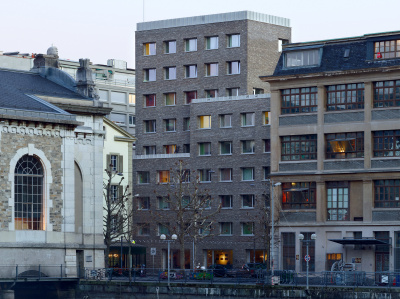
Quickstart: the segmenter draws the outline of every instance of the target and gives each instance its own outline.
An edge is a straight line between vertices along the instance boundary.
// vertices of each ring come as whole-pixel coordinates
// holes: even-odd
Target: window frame
[[[345,159],[360,158],[364,158],[364,152],[365,148],[364,143],[364,132],[348,132],[346,133],[333,133],[325,134],[326,147],[325,152],[325,159]],[[334,151],[332,144],[336,144],[336,150],[340,151]],[[351,147],[355,149],[349,151],[345,150]],[[354,140],[354,145],[352,144],[351,140]],[[342,151],[343,147],[345,149]]]
[[[177,70],[176,66],[172,66],[170,67],[164,67],[164,80],[175,80],[177,79],[176,72],[176,68]],[[172,75],[173,75],[171,79],[171,72],[172,70]]]
[[[387,59],[400,58],[400,39],[392,39],[390,40],[378,41],[374,42],[374,59]],[[393,43],[393,45],[389,44]]]
[[[317,87],[313,86],[312,87],[294,88],[285,89],[281,90],[281,115],[287,114],[310,113],[316,113],[318,109],[318,91]]]
[[[244,236],[254,236],[254,230],[255,226],[254,224],[256,223],[252,222],[242,222],[241,225],[241,235]],[[251,225],[251,230],[250,228],[251,233],[245,233],[245,226],[248,226],[246,225]]]
[[[242,179],[240,180],[244,182],[249,181],[254,181],[255,174],[255,170],[254,167],[241,167]],[[250,179],[246,179],[247,175],[251,175],[251,177]]]
[[[150,184],[150,172],[148,171],[137,171],[137,184],[139,185],[146,184]]]
[[[144,69],[144,75],[143,82],[155,82],[157,77],[155,76],[157,75],[156,68],[146,68],[148,69]]]
[[[217,36],[210,36],[205,38],[205,49],[208,50],[214,50],[219,48],[219,37]],[[212,39],[216,39],[216,47],[212,47]],[[215,41],[214,42],[215,44]]]
[[[150,197],[138,197],[138,201],[137,204],[138,202],[137,209],[140,210],[150,210]]]
[[[348,84],[342,84],[332,85],[326,86],[326,92],[327,96],[326,103],[326,107],[327,111],[332,111],[355,110],[360,110],[364,109],[364,98],[365,88],[364,83],[352,83]]]
[[[228,61],[227,64],[227,75],[239,75],[241,73],[240,68],[240,60],[237,60],[233,61]]]
[[[241,113],[241,127],[254,127],[255,125],[255,113],[253,112],[247,112],[245,113]],[[250,124],[247,124],[248,123]]]
[[[195,91],[186,91],[184,92],[185,96],[185,104],[190,104],[193,100],[198,98],[197,95],[197,90],[193,90]],[[190,94],[191,96],[194,92],[194,97],[189,96]]]
[[[144,127],[144,133],[156,133],[156,120],[154,119],[150,120],[144,120],[144,124],[143,129]],[[151,130],[152,129],[154,130]]]
[[[282,136],[280,137],[281,143],[281,161],[290,161],[313,160],[317,160],[317,134],[308,134],[306,135],[296,135]]]
[[[233,207],[233,196],[231,195],[219,195],[221,207],[221,209],[232,209]],[[227,203],[229,204],[227,205],[225,205],[224,202]]]
[[[285,51],[284,54],[284,67],[288,69],[296,68],[300,68],[311,67],[319,66],[321,62],[322,52],[322,47],[318,47],[320,48],[306,49],[289,51]],[[295,59],[296,60],[300,63],[296,64],[294,63]],[[309,63],[304,62],[308,59]],[[290,64],[291,60],[294,62]],[[293,56],[293,58],[291,57],[289,56]],[[297,57],[294,56],[296,55]]]
[[[238,87],[234,87],[232,88],[228,88],[226,89],[227,93],[227,96],[232,97],[239,96],[240,94],[240,88]]]
[[[164,54],[175,54],[176,52],[176,40],[172,40],[168,41],[164,41]],[[170,47],[170,43],[173,43],[175,47],[175,49],[172,53],[169,49]]]
[[[199,156],[211,156],[211,142],[199,142],[198,144],[199,150],[198,152]],[[204,152],[203,154],[201,153]]]
[[[158,170],[157,173],[157,183],[160,184],[166,184],[170,183],[170,171],[168,170]]]
[[[185,52],[196,52],[197,50],[197,38],[186,38],[184,41],[185,49],[184,47]],[[193,44],[190,42],[194,42]]]
[[[236,33],[234,34],[228,34],[227,37],[227,48],[236,48],[240,47],[240,34]],[[234,43],[233,38],[234,37],[238,37],[237,40],[238,41]]]
[[[168,145],[163,145],[163,153],[166,154],[176,154],[177,149],[177,145],[175,144],[166,144]]]
[[[382,130],[378,131],[372,131],[373,147],[373,157],[400,157],[400,130]],[[377,135],[381,133],[383,135]]]
[[[190,131],[190,117],[184,117],[183,120],[183,131]]]
[[[316,209],[316,182],[295,182],[293,183],[282,183],[282,210],[305,210]]]
[[[163,94],[164,98],[164,102],[165,106],[176,106],[176,93],[174,92],[168,92],[170,93],[165,93]],[[172,102],[169,101],[173,100],[172,101]]]
[[[146,56],[152,56],[156,55],[156,42],[146,42],[148,43],[143,43],[143,55]],[[150,47],[153,46],[155,47]]]
[[[350,185],[348,181],[334,181],[332,182],[326,182],[326,191],[327,195],[326,202],[327,217],[327,221],[350,221]],[[339,206],[342,205],[342,207]]]
[[[219,115],[220,123],[220,128],[232,128],[232,114],[221,114]],[[225,117],[228,116],[229,116],[229,126],[227,126],[225,125],[226,121],[225,123]]]
[[[211,129],[211,122],[212,116],[210,115],[199,115],[198,118],[198,129],[204,130],[205,129]]]
[[[191,64],[189,65],[185,65],[185,78],[188,79],[193,78],[197,78],[197,64]]]
[[[374,180],[374,208],[387,208],[391,209],[396,208],[400,208],[400,200],[397,198],[400,198],[400,179],[383,179],[381,180]]]
[[[218,89],[206,89],[205,92],[205,97],[210,99],[213,98],[217,98],[218,96]]]
[[[400,79],[398,80],[394,80],[378,81],[373,83],[373,108],[381,108],[400,107]]]
[[[255,152],[255,140],[241,140],[241,154],[254,154]],[[250,142],[249,147],[246,146],[248,142],[249,144]],[[248,151],[247,152],[247,147],[250,150]]]
[[[254,209],[255,207],[255,198],[254,194],[241,194],[241,209]]]
[[[233,169],[231,168],[221,168],[219,169],[220,175],[220,182],[232,182],[233,180]],[[224,175],[228,175],[229,177],[229,179],[222,178],[226,176]]]
[[[211,182],[212,178],[211,177],[212,172],[211,169],[198,169],[198,178],[200,183],[206,183]]]
[[[144,95],[144,108],[152,107],[156,107],[156,94],[148,94]]]
[[[220,153],[218,154],[223,155],[232,155],[233,150],[231,149],[233,149],[232,145],[232,141],[220,141],[219,143]],[[225,145],[229,145],[229,151],[228,151],[225,153],[223,153],[224,144]]]
[[[154,145],[150,145],[146,146],[143,146],[143,151],[144,155],[155,155],[156,153],[156,146]]]
[[[233,234],[233,226],[232,222],[221,222],[219,223],[220,229],[220,236],[232,236]]]
[[[219,72],[219,64],[217,63],[205,63],[205,76],[208,77],[214,77],[218,76]]]

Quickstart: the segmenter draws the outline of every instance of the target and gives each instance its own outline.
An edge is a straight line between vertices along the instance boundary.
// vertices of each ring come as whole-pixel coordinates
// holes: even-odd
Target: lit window
[[[15,226],[15,230],[44,230],[43,222],[44,220],[43,193],[43,183],[44,173],[43,168],[40,162],[36,157],[25,155],[18,161],[14,171],[14,208],[15,212],[14,216]]]
[[[316,209],[316,182],[300,182],[294,183],[282,183],[282,209]]]
[[[148,197],[139,197],[138,200],[138,210],[149,210],[150,206],[150,198]]]
[[[144,155],[152,155],[156,154],[156,146],[145,146],[143,147],[144,153]]]
[[[165,54],[171,54],[176,53],[176,41],[166,41],[165,43],[164,41],[165,49]]]
[[[171,144],[173,145],[165,145],[163,146],[163,150],[164,154],[175,154],[176,152],[177,147],[176,144]]]
[[[209,115],[202,115],[204,116],[200,116],[198,117],[199,123],[199,128],[202,129],[210,129],[211,127],[211,116]]]
[[[240,74],[240,61],[230,61],[232,62],[228,62],[227,65],[228,65],[227,72],[229,75]]]
[[[137,178],[138,184],[149,184],[150,182],[150,172],[148,171],[141,171],[137,172]]]
[[[220,235],[232,235],[232,222],[221,222],[220,225]]]
[[[229,128],[231,127],[232,115],[230,114],[224,114],[220,115],[220,127],[223,128]]]
[[[134,105],[136,104],[136,98],[135,94],[129,94],[129,104]]]
[[[220,195],[221,207],[221,208],[225,209],[229,209],[232,208],[232,195]]]
[[[227,95],[230,96],[239,96],[239,88],[228,88],[227,91]]]
[[[264,151],[265,153],[270,152],[271,152],[270,141],[270,139],[264,139],[263,141],[264,147]]]
[[[364,132],[353,132],[351,133],[346,133],[326,134],[326,141],[327,145],[326,150],[326,159],[336,159],[359,158],[364,158]]]
[[[282,161],[299,160],[313,160],[317,159],[317,135],[294,135],[292,136],[285,136],[281,137],[281,157]]]
[[[227,46],[230,48],[235,47],[240,47],[240,34],[230,34],[232,35],[228,35],[228,42]]]
[[[207,50],[214,49],[218,49],[218,37],[216,36],[214,37],[206,37],[206,48]]]
[[[190,104],[191,103],[193,99],[197,99],[197,91],[188,91],[186,92],[185,93],[185,102],[186,104]]]
[[[205,64],[206,72],[205,71],[207,77],[208,76],[218,76],[218,63],[207,63],[209,64]]]
[[[400,107],[400,80],[394,80],[390,81],[382,81],[374,83],[374,108]]]
[[[232,154],[232,142],[230,141],[222,141],[224,142],[220,142],[220,154],[223,155],[228,155]]]
[[[144,82],[147,82],[156,81],[156,69],[145,69],[144,72]]]
[[[255,144],[254,140],[243,140],[245,141],[241,141],[242,147],[242,153],[245,154],[253,154],[255,151]]]
[[[156,105],[156,95],[154,94],[148,94],[150,95],[145,95],[144,97],[145,103],[144,103],[145,105],[143,106],[148,107],[155,107]]]
[[[218,97],[218,89],[212,89],[210,90],[205,90],[206,96],[206,98],[214,98]]]
[[[186,117],[188,118],[183,118],[183,131],[189,131],[190,129],[190,118]]]
[[[188,78],[196,78],[197,76],[197,65],[186,65],[185,68],[185,77]]]
[[[167,170],[163,170],[165,171],[158,171],[158,183],[162,183],[161,184],[165,183],[169,183],[170,181],[170,172]]]
[[[348,182],[326,182],[327,194],[327,220],[336,221],[340,221],[349,220],[349,186]]]
[[[254,181],[254,168],[250,167],[243,167],[245,168],[241,168],[242,172],[242,181]]]
[[[167,80],[172,80],[176,79],[176,67],[165,67],[164,70],[164,79]]]
[[[253,233],[254,229],[254,223],[252,222],[245,222],[247,223],[243,223],[241,224],[242,230],[242,235],[246,236],[247,235],[253,236],[251,235],[255,234]]]
[[[375,42],[374,49],[374,59],[379,59],[396,58],[400,57],[400,39],[396,40],[385,41]]]
[[[255,113],[242,113],[241,116],[242,126],[254,126],[255,124]]]
[[[150,225],[148,224],[143,223],[139,223],[137,224],[138,230],[138,235],[141,236],[149,236],[150,234]]]
[[[223,182],[231,182],[232,180],[232,168],[221,168],[220,171],[220,181]]]
[[[318,49],[314,49],[310,50],[294,51],[289,51],[285,53],[285,57],[286,67],[293,67],[308,66],[319,65],[320,61],[320,50]]]
[[[193,38],[189,39],[185,39],[185,50],[186,52],[197,51],[197,38]]]
[[[205,143],[201,143],[197,144],[199,145],[199,155],[202,156],[207,156],[211,155],[211,143],[209,142],[203,142]]]
[[[270,123],[270,112],[263,112],[263,125],[269,125]]]
[[[377,131],[373,132],[373,142],[374,146],[373,149],[374,153],[374,157],[400,157],[400,130],[389,130],[387,131]]]
[[[145,43],[143,44],[144,54],[145,56],[152,55],[156,55],[156,43]]]
[[[165,104],[167,106],[172,106],[176,105],[176,93],[166,93],[164,94]]]
[[[144,133],[155,133],[156,131],[156,120],[148,120],[144,121]]]
[[[211,180],[211,173],[212,173],[210,169],[199,169],[198,171],[199,181],[202,182],[210,182]]]
[[[281,113],[284,114],[301,113],[305,113],[316,112],[317,110],[318,95],[317,94],[317,87],[309,87],[305,88],[286,89],[282,90],[281,107]]]
[[[176,130],[176,119],[166,119],[164,120],[165,128],[165,132],[175,132]]]
[[[326,87],[327,93],[327,110],[330,111],[351,110],[356,109],[364,109],[364,83],[360,83],[356,84],[350,84],[332,85]]]
[[[374,208],[400,208],[400,179],[393,180],[395,179],[387,179],[385,180],[378,180],[374,181]]]

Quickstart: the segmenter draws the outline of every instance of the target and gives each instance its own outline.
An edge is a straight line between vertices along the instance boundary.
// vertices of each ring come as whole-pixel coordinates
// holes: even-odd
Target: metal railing
[[[55,279],[78,278],[79,276],[79,269],[77,269],[77,272],[72,274],[67,274],[66,268],[64,264],[56,265],[45,265],[34,265],[0,265],[0,279],[4,279],[21,280],[48,280]]]

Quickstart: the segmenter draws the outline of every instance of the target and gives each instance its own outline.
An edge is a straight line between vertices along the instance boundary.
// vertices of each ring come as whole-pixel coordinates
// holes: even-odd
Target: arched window
[[[43,168],[41,162],[35,156],[24,155],[17,163],[15,169],[15,179],[14,183],[15,193],[15,230],[43,230],[43,224]]]

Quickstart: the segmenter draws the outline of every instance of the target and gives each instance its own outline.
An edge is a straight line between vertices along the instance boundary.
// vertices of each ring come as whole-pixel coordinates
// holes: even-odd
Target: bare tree
[[[129,191],[129,185],[124,186],[123,181],[124,181],[124,177],[116,171],[112,170],[112,166],[110,165],[105,171],[107,176],[103,182],[103,194],[105,201],[103,208],[104,211],[103,216],[103,234],[106,247],[105,254],[105,267],[109,268],[109,255],[111,246],[119,241],[123,238],[127,240],[131,240],[132,228],[132,215],[133,211],[131,201],[131,194]]]
[[[185,163],[181,160],[176,163],[176,167],[170,170],[169,180],[164,184],[159,184],[166,189],[162,194],[156,192],[159,203],[159,209],[151,212],[156,221],[161,225],[171,234],[176,234],[180,249],[180,266],[183,270],[185,266],[185,241],[191,240],[195,243],[199,240],[210,236],[213,227],[214,217],[220,210],[220,206],[213,205],[213,200],[206,190],[200,188],[199,178],[194,170],[193,172],[185,168]]]

